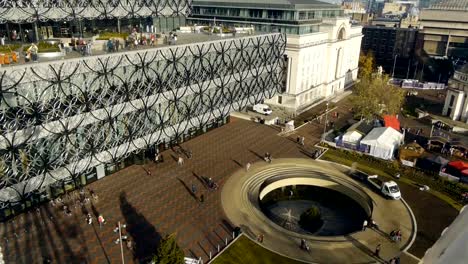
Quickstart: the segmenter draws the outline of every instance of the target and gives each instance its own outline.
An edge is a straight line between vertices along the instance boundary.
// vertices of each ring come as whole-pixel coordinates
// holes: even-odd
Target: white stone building
[[[336,95],[352,84],[357,78],[358,65],[362,34],[362,26],[351,25],[350,18],[345,15],[343,10],[340,6],[313,0],[308,1],[300,0],[256,0],[252,1],[246,0],[229,1],[225,0],[194,0],[191,17],[186,20],[193,25],[215,24],[230,27],[235,26],[254,27],[256,31],[264,31],[268,32],[277,31],[287,34],[286,57],[288,61],[288,66],[284,93],[265,101],[271,105],[275,105],[294,113],[300,113],[322,99]]]
[[[319,32],[305,35],[288,35],[286,51],[288,61],[286,92],[267,101],[267,103],[280,105],[299,113],[305,110],[314,103],[324,98],[333,96],[344,91],[344,89],[348,87],[357,79],[358,65],[362,35],[362,27],[358,26],[352,26],[349,22],[349,18],[341,17],[343,18],[324,19]]]
[[[455,71],[454,75],[449,81],[449,88],[447,92],[444,106],[442,114],[450,117],[450,119],[468,123],[468,102],[467,98],[468,94],[468,64],[466,64]]]

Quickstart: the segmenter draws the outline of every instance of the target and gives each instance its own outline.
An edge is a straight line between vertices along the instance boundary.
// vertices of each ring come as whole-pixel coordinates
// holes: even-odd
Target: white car
[[[265,115],[269,115],[273,112],[272,111],[268,105],[264,104],[257,104],[253,106],[253,111],[254,111],[261,114]]]

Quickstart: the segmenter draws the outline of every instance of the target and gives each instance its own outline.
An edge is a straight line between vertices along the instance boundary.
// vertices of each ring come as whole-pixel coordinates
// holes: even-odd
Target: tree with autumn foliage
[[[366,53],[362,53],[359,58],[359,69],[358,76],[360,79],[367,78],[371,78],[374,71],[375,63],[375,59],[372,50],[370,50]]]
[[[389,83],[389,79],[388,75],[376,76],[369,76],[371,77],[363,78],[356,84],[354,88],[352,100],[355,116],[359,118],[371,120],[375,117],[384,114],[394,115],[399,113],[404,101],[404,91],[400,88]]]

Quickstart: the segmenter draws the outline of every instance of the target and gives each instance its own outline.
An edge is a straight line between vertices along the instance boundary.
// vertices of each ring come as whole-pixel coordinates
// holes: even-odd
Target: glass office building
[[[300,35],[307,34],[319,31],[319,25],[323,18],[330,18],[341,17],[345,14],[339,7],[318,1],[294,0],[269,1],[265,0],[247,1],[212,0],[208,1],[198,0],[193,2],[194,5],[191,16],[187,21],[191,24],[200,24],[213,23],[213,17],[218,24],[229,25],[240,27],[246,27],[253,26],[257,31],[266,32],[277,32]]]

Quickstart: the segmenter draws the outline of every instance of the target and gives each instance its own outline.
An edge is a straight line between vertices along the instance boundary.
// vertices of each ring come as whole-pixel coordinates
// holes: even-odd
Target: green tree
[[[184,263],[184,253],[180,247],[176,244],[175,234],[171,234],[162,239],[159,244],[156,253],[153,257],[153,261],[158,264],[180,264]]]
[[[387,75],[365,78],[364,78],[354,86],[354,95],[352,99],[353,108],[356,116],[365,119],[372,119],[376,116],[380,116],[382,114],[388,114],[393,115],[399,113],[400,110],[404,101],[404,91],[398,87],[388,83],[389,79]]]
[[[318,230],[323,224],[323,220],[322,220],[320,211],[317,206],[313,206],[303,213],[301,214],[300,218],[299,223],[302,227],[310,232],[314,232]]]
[[[374,54],[373,54],[372,50],[371,50],[366,53],[362,53],[359,58],[359,69],[358,76],[360,79],[364,79],[369,78],[371,77],[374,70],[375,64]]]

